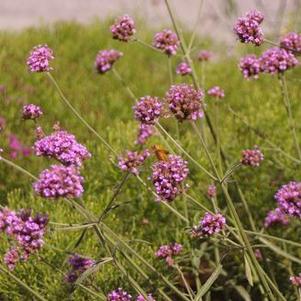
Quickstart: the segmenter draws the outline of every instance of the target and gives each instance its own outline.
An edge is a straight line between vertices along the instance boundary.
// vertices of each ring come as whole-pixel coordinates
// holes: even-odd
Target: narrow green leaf
[[[253,286],[253,281],[252,272],[249,262],[249,258],[247,254],[244,254],[245,270],[245,274],[249,284],[252,286]]]
[[[239,285],[233,285],[234,288],[243,299],[243,300],[248,301],[252,301],[251,297],[247,291],[243,286]]]
[[[259,238],[259,240],[272,250],[279,255],[284,257],[288,259],[297,263],[301,264],[301,260],[298,258],[284,251],[280,248],[274,244],[267,240],[263,238]]]
[[[219,276],[222,270],[222,266],[223,265],[219,264],[211,275],[204,284],[198,292],[194,300],[195,301],[200,301],[205,294],[209,291],[211,287],[217,279]]]
[[[93,273],[97,272],[101,267],[107,263],[112,261],[114,259],[110,257],[107,258],[104,258],[99,262],[94,265],[90,268],[81,274],[78,278],[75,283],[77,285],[81,284],[83,281]]]

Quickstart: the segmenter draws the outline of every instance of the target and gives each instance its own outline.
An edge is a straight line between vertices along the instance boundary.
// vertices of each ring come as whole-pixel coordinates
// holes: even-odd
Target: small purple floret
[[[192,230],[192,236],[200,238],[204,237],[208,237],[218,233],[223,230],[226,224],[226,220],[224,216],[220,213],[213,214],[208,212],[206,212],[203,218],[200,220],[199,225],[193,227]]]
[[[116,19],[114,24],[111,27],[111,31],[113,38],[119,40],[119,41],[128,42],[135,33],[136,32],[134,20],[129,16],[125,15]]]
[[[191,85],[182,83],[182,84],[172,85],[166,94],[166,100],[169,106],[170,111],[172,112],[179,121],[190,120],[197,120],[198,118],[202,118],[204,114],[203,109],[203,105],[202,101],[204,94],[202,90],[197,90]]]
[[[49,66],[50,62],[54,59],[53,50],[51,49],[45,44],[46,45],[39,45],[33,48],[27,60],[27,65],[30,72],[47,72],[53,69]]]
[[[275,198],[281,211],[282,211],[289,216],[291,216],[301,218],[301,182],[297,182],[293,181],[287,184],[283,185],[275,194]]]
[[[32,104],[26,104],[28,105],[24,105],[22,111],[22,115],[23,119],[27,120],[28,119],[34,120],[38,118],[43,115],[43,113],[40,107],[36,105]]]
[[[182,193],[182,189],[181,185],[188,175],[189,171],[187,162],[183,160],[180,156],[172,155],[168,155],[168,161],[160,161],[153,164],[152,169],[152,174],[151,179],[155,188],[159,201],[165,201],[172,202],[176,197]]]
[[[178,38],[177,36],[172,30],[168,29],[165,29],[161,32],[159,32],[155,34],[153,42],[153,46],[158,49],[161,50],[168,55],[175,55],[177,51],[178,47],[180,43]]]

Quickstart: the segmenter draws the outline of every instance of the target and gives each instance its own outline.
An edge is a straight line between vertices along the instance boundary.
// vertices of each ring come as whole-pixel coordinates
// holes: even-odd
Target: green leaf
[[[102,260],[94,265],[90,268],[81,274],[78,278],[75,283],[77,285],[81,284],[83,281],[93,273],[97,272],[103,265],[107,263],[112,261],[114,259],[110,257],[106,257],[108,258],[102,258]]]
[[[280,248],[274,244],[267,240],[263,238],[259,238],[259,240],[272,250],[279,255],[284,257],[288,259],[297,263],[301,264],[301,260],[298,258],[284,251]]]
[[[197,294],[194,300],[195,301],[200,301],[205,294],[209,291],[211,287],[217,279],[219,276],[222,270],[222,266],[223,265],[219,264],[211,275],[200,289]]]
[[[243,286],[239,285],[233,285],[233,286],[238,293],[243,299],[243,300],[248,301],[252,301],[251,297],[247,291]]]
[[[249,262],[249,258],[247,254],[244,254],[245,270],[245,274],[249,284],[252,286],[253,286],[253,279],[252,272]]]

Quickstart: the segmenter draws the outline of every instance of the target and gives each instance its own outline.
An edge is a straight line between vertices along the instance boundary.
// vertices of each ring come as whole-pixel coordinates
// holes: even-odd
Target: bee
[[[154,145],[153,147],[152,145],[152,150],[157,158],[158,160],[163,161],[168,161],[168,158],[169,152],[162,147],[163,146],[158,145]]]

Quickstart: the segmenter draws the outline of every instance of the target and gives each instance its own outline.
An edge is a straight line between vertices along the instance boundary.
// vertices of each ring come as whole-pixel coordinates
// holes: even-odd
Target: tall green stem
[[[292,112],[291,103],[288,93],[288,90],[285,76],[286,75],[282,74],[280,76],[280,84],[282,93],[283,101],[285,108],[287,113],[289,126],[292,133],[293,139],[296,149],[299,158],[301,161],[301,151],[299,143],[297,136],[296,130],[295,123]]]
[[[103,143],[106,148],[116,156],[117,156],[117,153],[116,152],[106,140],[89,124],[81,115],[75,108],[71,103],[65,96],[59,85],[51,73],[47,72],[46,73],[46,74],[57,90],[61,98],[61,99],[65,104],[72,112],[88,129]]]

